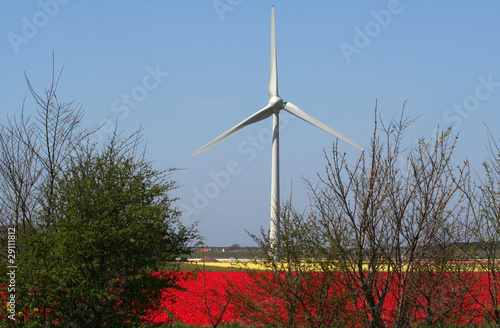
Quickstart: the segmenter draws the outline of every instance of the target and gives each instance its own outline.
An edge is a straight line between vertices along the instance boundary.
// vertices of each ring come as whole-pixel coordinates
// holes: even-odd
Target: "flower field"
[[[226,295],[229,281],[236,286],[244,286],[248,279],[248,275],[244,272],[201,272],[196,274],[186,273],[179,286],[186,290],[173,290],[163,293],[163,297],[161,308],[153,313],[148,319],[152,324],[156,325],[164,323],[170,323],[172,317],[181,322],[192,325],[213,325],[212,320],[218,320],[222,323],[229,323],[238,319],[237,310],[229,301]]]
[[[270,272],[232,271],[182,271],[177,273],[180,278],[178,290],[173,288],[163,292],[160,302],[144,319],[144,324],[151,326],[161,326],[176,322],[197,326],[213,326],[234,323],[256,326],[265,323],[288,325],[290,318],[290,305],[280,293],[290,287],[297,298],[291,298],[296,303],[299,298],[304,304],[296,306],[293,314],[295,326],[316,326],[310,321],[312,316],[328,317],[329,326],[335,324],[342,326],[361,327],[369,325],[370,319],[363,296],[359,294],[353,297],[345,290],[343,274],[337,274],[332,281],[328,293],[315,298],[320,289],[316,290],[314,286],[322,283],[323,277],[321,273],[308,273],[310,284],[287,286],[283,283],[287,278],[285,274],[275,274]],[[407,309],[412,322],[425,322],[433,326],[460,325],[470,325],[479,326],[484,323],[491,322],[497,312],[491,300],[496,298],[500,302],[500,295],[494,293],[498,287],[487,273],[479,272],[456,273],[446,273],[433,281],[427,277],[424,284],[420,284],[413,303],[407,303]],[[397,287],[391,287],[390,292],[383,303],[382,310],[384,320],[388,327],[394,326],[398,310],[402,305]],[[392,286],[398,286],[397,275]],[[381,274],[381,280],[387,279],[386,274]]]
[[[233,304],[232,296],[235,291],[250,293],[256,290],[252,288],[253,281],[247,272],[227,272],[200,272],[194,273],[182,272],[184,278],[180,284],[183,290],[171,290],[164,293],[160,308],[153,311],[147,319],[147,323],[151,325],[160,325],[170,323],[173,317],[175,322],[180,322],[191,325],[210,326],[217,324],[225,324],[234,322],[247,323],[244,312]],[[459,300],[460,304],[454,304],[453,310],[447,310],[447,301],[445,298],[439,301],[450,324],[470,324],[479,325],[485,322],[486,313],[491,306],[489,301],[488,275],[483,273],[471,273],[469,278],[472,284],[468,289],[468,293]],[[436,307],[437,303],[427,304],[425,299],[421,299],[422,304],[414,308],[416,320],[425,320],[427,308],[431,306]],[[389,319],[398,305],[396,295],[391,295],[385,304],[383,310]],[[343,304],[342,308],[347,312],[352,311],[353,313],[357,311],[355,303],[359,306],[360,302],[352,302],[348,304]],[[351,321],[349,325],[358,326],[357,322]],[[350,314],[344,315],[344,319],[352,316]],[[275,305],[280,306],[279,300]],[[452,300],[457,303],[457,298]],[[387,320],[390,326],[390,319]],[[351,320],[355,320],[353,315]]]

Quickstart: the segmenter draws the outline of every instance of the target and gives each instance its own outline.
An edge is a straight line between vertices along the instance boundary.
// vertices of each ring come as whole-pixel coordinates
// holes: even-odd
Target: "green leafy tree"
[[[19,287],[20,302],[24,307],[25,323],[82,327],[116,327],[135,326],[144,321],[143,317],[151,313],[164,290],[175,285],[177,277],[173,272],[157,273],[180,254],[189,252],[188,243],[197,236],[193,227],[185,227],[179,220],[180,213],[173,206],[170,193],[177,185],[169,178],[172,170],[162,171],[155,170],[143,157],[137,157],[137,142],[132,139],[124,140],[114,136],[101,152],[93,148],[82,149],[78,155],[73,157],[63,175],[57,179],[53,189],[49,190],[53,199],[50,210],[42,209],[40,225],[27,235],[19,239],[23,252],[18,265],[22,272],[22,282]]]

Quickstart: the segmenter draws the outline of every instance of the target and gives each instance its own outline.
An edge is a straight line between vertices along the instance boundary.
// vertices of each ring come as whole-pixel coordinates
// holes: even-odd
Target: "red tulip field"
[[[177,288],[172,288],[163,292],[159,305],[143,318],[146,326],[168,326],[173,323],[181,323],[194,326],[221,326],[233,323],[245,326],[261,326],[267,324],[285,326],[291,325],[308,327],[316,325],[318,319],[332,327],[362,327],[371,326],[372,314],[367,310],[369,299],[361,292],[354,297],[346,291],[344,275],[340,274],[334,276],[325,294],[313,287],[325,282],[321,273],[310,273],[303,275],[308,283],[300,285],[286,285],[287,277],[283,274],[277,275],[270,272],[253,272],[235,271],[212,272],[182,271],[177,273],[181,277]],[[394,275],[384,301],[380,302],[382,325],[387,327],[402,326],[396,323],[397,313],[404,310],[411,323],[421,322],[431,327],[481,326],[486,323],[492,323],[498,316],[492,301],[500,298],[490,274],[477,272],[453,273],[448,272],[425,281],[412,296],[405,299],[405,303],[401,301],[401,291],[397,290],[399,276]],[[288,298],[280,293],[285,290],[293,297]],[[387,274],[380,274],[381,281],[387,281]],[[380,294],[374,292],[375,302]]]
[[[234,322],[256,324],[247,320],[248,308],[244,309],[238,307],[233,303],[235,293],[247,293],[247,295],[254,295],[258,303],[262,301],[264,312],[273,312],[273,316],[268,314],[269,319],[282,316],[282,323],[286,323],[287,317],[286,305],[283,300],[275,299],[274,303],[268,299],[263,298],[251,276],[245,272],[204,272],[194,273],[182,272],[184,278],[181,283],[182,290],[171,290],[164,293],[160,308],[152,312],[146,320],[149,325],[160,325],[167,324],[173,321],[191,325],[206,326],[222,325]],[[446,291],[436,289],[429,291],[433,294],[434,300],[426,299],[424,292],[420,298],[420,304],[412,305],[411,312],[415,321],[424,321],[430,312],[436,317],[426,319],[435,320],[446,318],[446,322],[440,322],[445,324],[468,325],[481,325],[488,316],[487,312],[491,309],[490,294],[491,281],[487,274],[477,273],[468,273],[469,287],[458,297],[452,297],[454,289],[459,290],[458,286],[452,286],[444,284],[450,290]],[[335,302],[329,303],[330,308],[337,306],[337,319],[349,326],[364,326],[357,321],[363,301],[351,299],[346,302],[335,304]],[[396,292],[390,292],[384,303],[382,311],[385,322],[388,326],[393,325],[392,319],[399,304]],[[296,324],[307,326],[307,316],[299,311],[295,312]],[[342,293],[342,286],[333,287],[332,298]],[[320,309],[311,309],[311,313],[319,315]],[[274,304],[274,309],[264,309],[271,304]]]

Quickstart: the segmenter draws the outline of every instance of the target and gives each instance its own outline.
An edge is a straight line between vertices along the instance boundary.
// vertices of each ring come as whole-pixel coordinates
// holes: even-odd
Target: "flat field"
[[[271,313],[269,324],[273,324],[287,319],[285,300],[276,295],[262,293],[261,284],[257,283],[248,272],[237,272],[231,269],[213,271],[185,272],[185,279],[181,280],[180,289],[174,289],[164,292],[160,310],[150,313],[148,325],[169,325],[172,321],[194,326],[211,326],[214,319],[220,320],[220,324],[242,324],[246,319],[241,309],[230,301],[236,295],[245,294],[249,299],[253,299],[258,308],[267,313]],[[429,292],[440,302],[432,304],[431,312],[433,316],[439,315],[443,320],[441,327],[468,327],[485,325],[491,327],[489,322],[485,321],[486,313],[490,307],[488,289],[488,275],[483,273],[472,273],[462,276],[472,282],[469,289],[464,292],[463,297],[453,298],[453,302],[447,302],[448,297],[454,296],[460,281],[448,281],[443,289],[424,289],[423,292]],[[342,275],[339,275],[339,284],[332,287],[330,303],[338,312],[350,314],[338,318],[346,321],[344,326],[357,326],[352,313],[359,312],[359,299],[350,299],[345,302],[339,302],[343,293]],[[398,305],[397,298],[397,289],[383,304],[383,312],[389,326],[393,324],[391,317],[395,312]],[[423,303],[412,304],[416,319],[424,324],[429,311],[428,301],[422,297],[418,299]],[[255,276],[274,284],[272,273],[262,272]],[[307,317],[297,309],[297,318],[301,320]],[[200,265],[195,263],[183,263],[183,265]]]
[[[204,252],[196,251],[188,255],[183,255],[189,259],[199,259],[203,257],[211,257],[217,259],[224,259],[228,260],[232,258],[239,260],[242,259],[253,259],[257,257],[261,258],[263,254],[260,250],[253,250],[237,249],[239,250],[219,251],[202,251]]]

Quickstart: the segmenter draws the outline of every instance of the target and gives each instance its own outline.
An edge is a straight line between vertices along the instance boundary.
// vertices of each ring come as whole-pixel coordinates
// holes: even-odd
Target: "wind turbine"
[[[279,111],[284,110],[317,127],[342,140],[362,150],[361,147],[341,134],[324,124],[309,115],[290,102],[284,102],[278,95],[277,63],[275,30],[274,5],[271,12],[271,32],[270,41],[271,57],[269,85],[268,91],[270,99],[268,105],[213,140],[192,154],[194,156],[213,146],[244,128],[252,124],[265,119],[272,115],[273,119],[272,150],[271,201],[270,226],[270,242],[275,245],[280,227],[280,216],[279,206],[280,202],[279,191]]]

